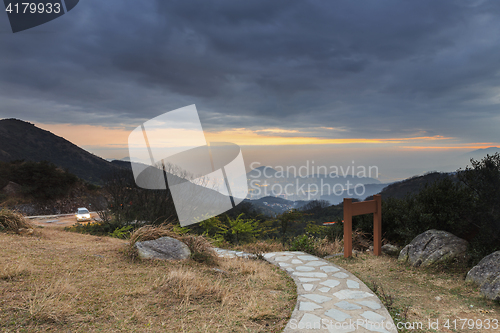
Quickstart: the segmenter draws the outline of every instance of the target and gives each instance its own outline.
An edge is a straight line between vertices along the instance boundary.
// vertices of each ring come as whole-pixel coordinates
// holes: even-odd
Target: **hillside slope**
[[[381,194],[383,198],[387,198],[391,197],[399,199],[403,199],[406,195],[413,195],[417,193],[427,184],[431,184],[435,182],[449,177],[454,181],[458,181],[456,174],[432,172],[427,174],[419,176],[415,176],[389,185],[382,190],[379,194]]]
[[[30,123],[15,119],[2,119],[0,122],[0,161],[9,162],[15,160],[41,161],[45,160],[53,163],[59,167],[65,169],[83,179],[93,183],[101,183],[102,177],[118,168],[117,166],[97,156],[92,154],[61,137],[57,136],[50,132],[39,128]]]

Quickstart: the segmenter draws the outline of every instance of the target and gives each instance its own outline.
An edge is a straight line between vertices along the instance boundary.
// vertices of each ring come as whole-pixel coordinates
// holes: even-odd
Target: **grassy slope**
[[[361,254],[357,257],[345,260],[342,256],[330,259],[334,263],[345,268],[350,271],[372,288],[375,283],[378,287],[379,295],[382,288],[386,294],[392,295],[394,301],[392,314],[394,319],[400,319],[404,322],[423,322],[423,330],[410,330],[401,332],[496,332],[500,330],[486,329],[473,329],[469,330],[467,325],[461,330],[462,322],[458,321],[457,326],[460,322],[460,329],[454,330],[447,329],[443,326],[446,321],[461,318],[479,320],[484,323],[486,319],[500,319],[500,304],[483,298],[475,285],[467,283],[464,280],[467,269],[458,265],[452,265],[438,269],[432,269],[414,268],[405,264],[398,263],[396,259],[385,255],[378,257],[368,254]],[[436,331],[427,329],[429,320],[433,321],[440,320],[440,329]],[[408,307],[406,320],[404,311]]]
[[[98,331],[107,332],[129,331],[146,332],[278,332],[285,326],[296,302],[295,284],[286,274],[268,263],[261,261],[234,259],[221,259],[219,266],[223,273],[190,260],[182,262],[150,261],[132,261],[122,253],[125,241],[107,237],[98,237],[67,232],[54,228],[37,229],[38,236],[32,237],[0,233],[0,327],[0,331],[33,332],[57,331],[88,332]]]

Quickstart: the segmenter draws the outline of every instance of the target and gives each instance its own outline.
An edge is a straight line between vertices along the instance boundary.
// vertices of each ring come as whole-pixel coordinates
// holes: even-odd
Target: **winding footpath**
[[[267,261],[278,266],[289,273],[297,286],[297,303],[289,321],[283,332],[288,333],[317,332],[341,333],[348,332],[367,332],[398,333],[393,321],[387,310],[377,296],[362,282],[352,274],[328,261],[303,252],[288,252],[279,252],[267,253],[263,256]],[[249,258],[255,255],[247,253],[215,248],[220,257],[236,258],[235,257]]]

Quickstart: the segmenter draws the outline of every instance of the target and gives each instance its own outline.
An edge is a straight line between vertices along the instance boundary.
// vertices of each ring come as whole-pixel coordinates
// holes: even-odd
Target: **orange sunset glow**
[[[208,142],[231,142],[243,146],[278,146],[311,145],[357,145],[362,144],[371,145],[390,145],[402,149],[416,150],[463,149],[480,149],[500,145],[500,143],[491,142],[469,143],[459,143],[457,139],[440,135],[390,138],[327,138],[316,136],[304,136],[308,132],[302,133],[297,130],[291,130],[275,128],[252,130],[244,128],[228,130],[215,132],[211,131],[204,131]],[[112,148],[127,148],[129,131],[122,127],[110,127],[87,125],[61,124],[43,124],[39,123],[35,125],[65,138],[78,145],[89,147]],[[182,145],[183,138],[187,140],[191,133],[187,130],[178,130],[179,145]]]

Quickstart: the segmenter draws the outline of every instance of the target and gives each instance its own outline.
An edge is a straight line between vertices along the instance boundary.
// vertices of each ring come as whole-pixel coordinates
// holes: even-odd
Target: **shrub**
[[[111,233],[109,235],[112,237],[123,239],[129,238],[131,230],[130,232],[130,230],[134,227],[130,225],[117,228]]]
[[[125,227],[124,225],[116,221],[110,221],[108,222],[100,222],[83,224],[79,223],[74,224],[73,226],[67,227],[64,229],[67,231],[75,232],[100,236],[105,236],[112,235],[115,231]]]

